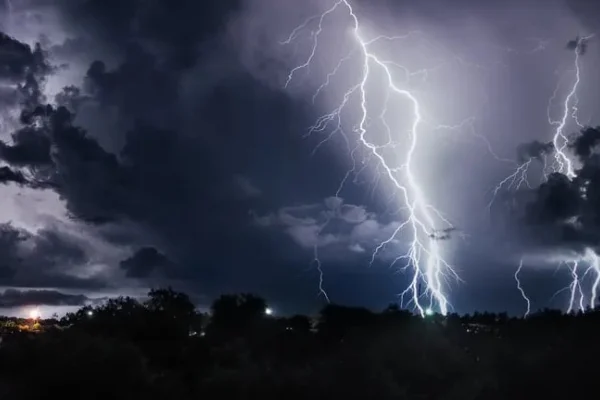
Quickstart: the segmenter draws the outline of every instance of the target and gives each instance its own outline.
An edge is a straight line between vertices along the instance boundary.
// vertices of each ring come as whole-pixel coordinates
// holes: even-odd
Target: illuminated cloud
[[[278,230],[292,239],[294,243],[308,251],[312,251],[315,245],[321,249],[323,255],[327,258],[328,250],[338,258],[345,253],[350,256],[354,253],[364,253],[366,248],[371,249],[394,232],[399,223],[395,221],[384,222],[377,219],[376,214],[368,212],[364,206],[349,204],[345,204],[340,197],[328,197],[320,203],[283,207],[276,212],[264,215],[253,214],[255,223],[259,226]]]

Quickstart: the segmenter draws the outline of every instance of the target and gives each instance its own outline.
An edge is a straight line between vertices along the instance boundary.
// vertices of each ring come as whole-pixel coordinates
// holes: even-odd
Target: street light
[[[273,310],[271,308],[267,307],[265,310],[265,314],[270,316],[271,315],[273,314]]]

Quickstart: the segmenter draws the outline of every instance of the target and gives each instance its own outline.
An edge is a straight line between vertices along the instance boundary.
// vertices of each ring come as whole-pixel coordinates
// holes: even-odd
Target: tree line
[[[586,313],[568,314],[546,309],[524,319],[489,313],[421,317],[393,305],[378,313],[361,308],[327,304],[314,319],[304,315],[286,316],[268,315],[266,300],[251,294],[224,295],[214,301],[207,314],[199,313],[187,295],[168,288],[151,290],[145,302],[122,296],[93,307],[87,306],[58,320],[40,321],[40,334],[22,332],[4,336],[0,349],[0,397],[26,399],[63,398],[72,399],[291,399],[504,399],[573,397],[594,393],[597,361],[600,354],[600,312],[591,309]]]

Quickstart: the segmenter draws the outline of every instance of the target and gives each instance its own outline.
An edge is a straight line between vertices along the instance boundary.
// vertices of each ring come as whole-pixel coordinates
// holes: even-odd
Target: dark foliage
[[[597,338],[600,333],[600,313],[594,310],[584,313],[567,315],[551,310],[542,311],[526,319],[510,318],[505,314],[437,315],[422,318],[392,305],[379,314],[365,309],[328,304],[315,319],[304,316],[281,317],[266,314],[266,300],[250,294],[222,296],[214,302],[208,316],[198,313],[186,295],[169,289],[151,290],[145,303],[126,297],[111,299],[96,307],[85,307],[61,319],[44,321],[31,330],[16,329],[33,322],[2,320],[4,331],[0,354],[0,395],[6,398],[39,399],[128,399],[133,398],[226,399],[504,399],[572,397],[593,391],[595,384],[594,364],[600,353]]]

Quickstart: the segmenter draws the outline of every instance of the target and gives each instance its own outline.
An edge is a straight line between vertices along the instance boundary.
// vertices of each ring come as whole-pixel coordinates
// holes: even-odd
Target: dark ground
[[[365,309],[328,305],[315,320],[303,316],[284,318],[265,315],[266,301],[253,295],[223,296],[214,302],[210,316],[197,314],[187,296],[167,289],[152,291],[145,304],[129,298],[118,298],[94,309],[85,308],[60,320],[46,320],[33,327],[33,321],[21,321],[21,330],[14,322],[4,321],[5,331],[0,353],[0,396],[9,399],[104,399],[321,399],[471,399],[570,398],[595,392],[597,372],[595,367],[599,354],[600,312],[590,311],[583,315],[565,315],[555,311],[540,312],[524,320],[496,314],[433,316],[423,319],[392,306],[380,313],[373,313]]]

